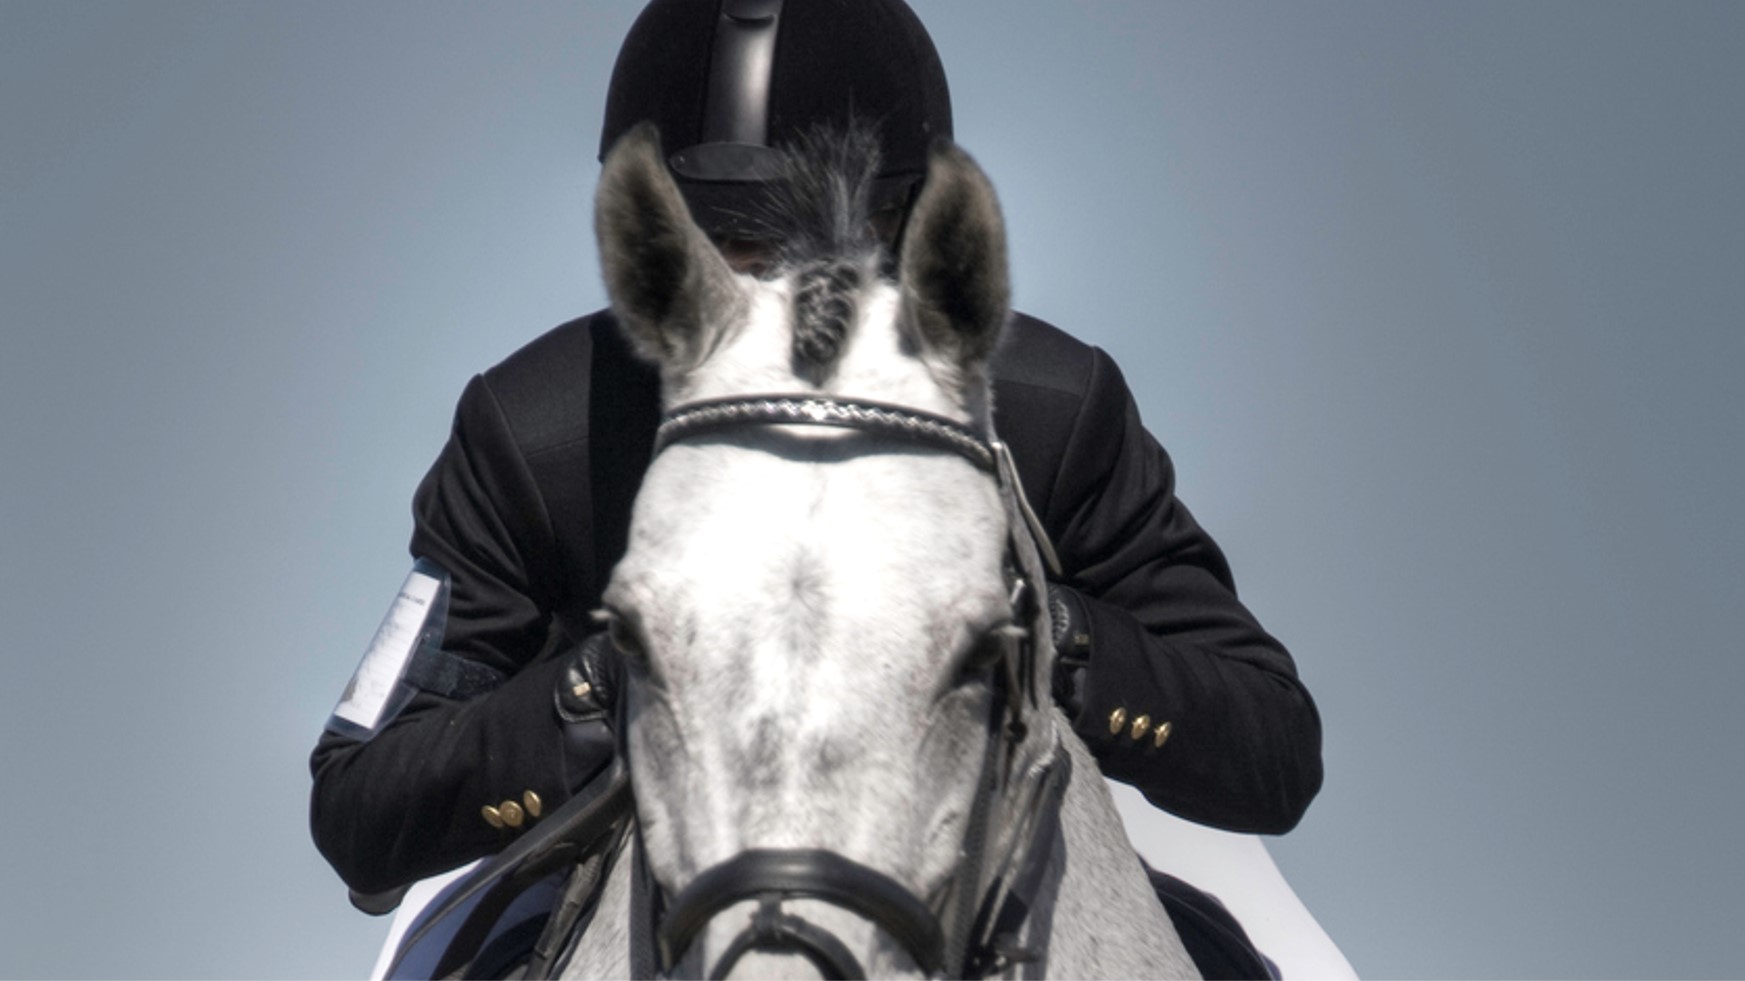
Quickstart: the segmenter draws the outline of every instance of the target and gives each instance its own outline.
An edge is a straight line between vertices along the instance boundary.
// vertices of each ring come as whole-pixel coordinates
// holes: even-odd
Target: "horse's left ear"
[[[1009,313],[1010,291],[1005,229],[998,201],[990,181],[976,163],[956,145],[941,139],[932,148],[926,180],[909,218],[899,261],[899,276],[923,346],[948,355],[965,367],[983,363],[992,352]]]
[[[595,224],[604,278],[614,312],[635,350],[664,368],[683,372],[695,367],[713,345],[714,336],[729,319],[743,298],[731,268],[696,223],[663,161],[658,133],[653,125],[645,122],[632,129],[615,144],[604,164],[596,196]]]

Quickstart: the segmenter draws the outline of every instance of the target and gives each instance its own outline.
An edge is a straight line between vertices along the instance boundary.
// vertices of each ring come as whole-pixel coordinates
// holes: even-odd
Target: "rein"
[[[667,411],[656,434],[654,453],[699,434],[749,426],[819,425],[873,433],[952,452],[997,480],[1008,517],[1008,549],[1015,620],[1027,626],[1005,632],[1005,651],[991,681],[997,699],[988,719],[987,747],[957,870],[939,911],[887,875],[836,853],[813,849],[753,849],[706,870],[670,901],[656,931],[659,972],[668,974],[714,916],[737,902],[756,901],[759,909],[708,973],[723,978],[743,954],[755,950],[796,952],[810,959],[826,977],[864,978],[865,970],[837,937],[781,908],[786,899],[824,900],[869,920],[900,944],[929,976],[986,976],[1041,955],[1016,946],[1058,836],[1060,806],[1070,774],[1070,761],[1057,739],[1038,762],[1015,774],[1018,752],[1028,733],[1027,711],[1045,709],[1050,695],[1037,689],[1037,643],[1048,639],[1040,593],[1047,569],[1059,567],[1040,521],[1025,501],[1014,462],[1004,445],[952,420],[898,405],[811,395],[775,395],[695,401]],[[1029,791],[1005,848],[990,861],[989,851],[998,836],[993,811],[1015,785]]]

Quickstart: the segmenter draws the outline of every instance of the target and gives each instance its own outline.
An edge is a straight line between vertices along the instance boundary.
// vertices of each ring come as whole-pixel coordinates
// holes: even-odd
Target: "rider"
[[[414,671],[410,701],[370,731],[330,726],[313,753],[312,832],[320,850],[355,892],[380,893],[500,850],[607,767],[615,746],[607,719],[613,685],[612,655],[590,616],[625,545],[631,504],[647,462],[659,411],[656,372],[632,357],[605,310],[559,326],[471,381],[461,397],[451,437],[415,495],[412,555],[449,582],[448,604],[436,670]],[[1106,354],[1030,317],[1015,313],[993,362],[996,429],[1012,448],[1026,492],[1052,539],[1063,569],[1049,590],[1062,657],[1054,692],[1107,775],[1136,786],[1152,803],[1183,817],[1229,830],[1277,834],[1294,827],[1321,784],[1320,720],[1287,652],[1238,601],[1224,556],[1175,495],[1171,459],[1144,428],[1120,373]],[[946,78],[928,34],[901,0],[653,0],[626,37],[610,82],[600,154],[638,121],[654,120],[694,215],[736,265],[752,269],[767,252],[754,217],[769,148],[852,113],[879,123],[884,166],[878,185],[881,231],[893,241],[924,172],[928,145],[953,133]]]

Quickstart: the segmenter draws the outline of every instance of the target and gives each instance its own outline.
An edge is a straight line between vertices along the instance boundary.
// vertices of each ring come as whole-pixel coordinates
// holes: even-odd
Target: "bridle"
[[[1047,568],[1058,568],[1046,535],[1023,496],[1016,468],[1005,445],[950,419],[902,406],[821,396],[779,394],[692,402],[667,411],[656,434],[654,454],[677,442],[720,430],[781,425],[811,425],[844,428],[948,451],[964,458],[998,482],[1009,520],[1007,573],[1015,626],[998,631],[1004,650],[991,675],[995,703],[989,715],[986,748],[957,871],[936,908],[891,877],[837,853],[815,849],[752,849],[705,870],[667,902],[654,927],[657,971],[668,975],[715,915],[738,903],[757,902],[750,924],[731,941],[708,974],[724,977],[744,954],[754,951],[793,952],[810,959],[827,978],[864,978],[865,970],[840,938],[783,908],[787,900],[802,898],[830,903],[871,921],[905,949],[928,976],[985,976],[1041,955],[1016,946],[1055,844],[1070,762],[1058,741],[1016,773],[1032,712],[1047,710],[1050,693],[1037,679],[1038,638],[1048,643],[1041,595]],[[994,803],[1016,792],[1026,795],[1016,808],[1016,826],[1003,838],[995,825]]]

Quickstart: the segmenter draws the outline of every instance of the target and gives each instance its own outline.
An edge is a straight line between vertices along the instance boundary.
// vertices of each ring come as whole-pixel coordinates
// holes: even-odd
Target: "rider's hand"
[[[571,654],[569,664],[559,678],[555,699],[556,710],[560,719],[567,723],[603,719],[610,725],[621,683],[623,671],[622,656],[613,645],[606,631],[590,634]]]
[[[613,727],[616,700],[621,690],[623,671],[622,657],[604,630],[586,638],[568,657],[568,663],[558,676],[554,697],[554,708],[565,737],[567,781],[572,790],[578,789],[608,764],[617,748]]]
[[[1048,583],[1048,598],[1053,643],[1056,653],[1053,681],[1053,696],[1069,720],[1075,719],[1083,708],[1084,675],[1089,663],[1091,654],[1090,621],[1082,600],[1072,589],[1055,583]]]

